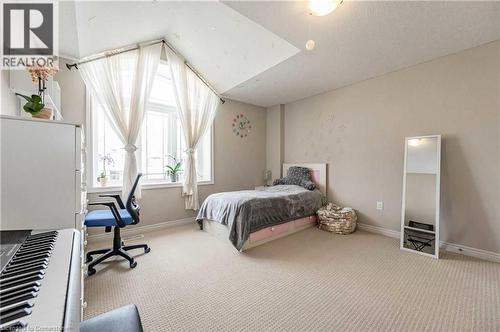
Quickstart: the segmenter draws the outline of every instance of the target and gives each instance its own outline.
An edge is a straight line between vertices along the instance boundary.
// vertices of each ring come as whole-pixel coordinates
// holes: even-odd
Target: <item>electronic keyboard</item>
[[[71,229],[44,232],[36,231],[1,231],[0,272],[0,331],[78,331],[81,317],[81,246],[80,233]]]

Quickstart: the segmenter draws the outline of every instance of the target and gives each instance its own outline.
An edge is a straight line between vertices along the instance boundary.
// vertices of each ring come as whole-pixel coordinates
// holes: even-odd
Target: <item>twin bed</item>
[[[316,211],[321,207],[322,197],[326,195],[326,164],[283,164],[283,174],[288,174],[289,167],[303,167],[309,169],[310,180],[315,184],[316,189],[310,190],[298,185],[285,184],[267,187],[261,189],[219,193],[210,195],[202,205],[196,219],[202,229],[211,234],[226,241],[229,239],[237,250],[243,251],[302,230],[316,224]]]

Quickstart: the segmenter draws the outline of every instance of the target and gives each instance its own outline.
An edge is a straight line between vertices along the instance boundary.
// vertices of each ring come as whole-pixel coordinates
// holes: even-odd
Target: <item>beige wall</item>
[[[277,105],[266,109],[267,116],[266,133],[266,169],[271,171],[273,180],[281,177],[281,173],[284,154],[283,143],[283,129],[284,109],[284,105]],[[268,182],[272,185],[272,180]]]
[[[72,63],[73,62],[62,58],[60,58],[59,65],[60,69],[53,79],[59,83],[61,90],[61,104],[62,114],[64,121],[79,124],[85,124],[85,99],[86,97],[84,84],[77,70],[73,69],[71,71],[66,68],[65,64],[68,62]]]
[[[0,114],[7,115],[18,115],[18,111],[15,109],[18,107],[15,95],[10,89],[10,71],[6,70],[0,70],[0,99],[1,99],[0,103],[1,107]]]
[[[500,41],[492,43],[323,94],[285,105],[285,162],[327,162],[329,166],[329,199],[358,210],[360,222],[399,231],[403,169],[404,137],[432,134],[442,134],[442,162],[441,237],[445,241],[495,252],[500,252],[500,109]],[[376,201],[384,201],[384,210],[376,211]]]

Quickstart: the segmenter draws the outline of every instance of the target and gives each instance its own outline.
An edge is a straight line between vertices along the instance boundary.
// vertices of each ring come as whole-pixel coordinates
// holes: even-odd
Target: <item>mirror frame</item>
[[[403,178],[402,204],[401,219],[400,245],[400,249],[406,251],[420,254],[438,259],[439,258],[440,240],[440,185],[441,179],[440,175],[441,167],[441,135],[427,135],[425,136],[421,136],[405,137],[404,159]],[[407,171],[408,141],[414,139],[422,139],[425,138],[437,138],[437,158],[436,181],[435,223],[435,243],[434,254],[427,253],[404,247],[405,211],[406,213],[406,189]]]

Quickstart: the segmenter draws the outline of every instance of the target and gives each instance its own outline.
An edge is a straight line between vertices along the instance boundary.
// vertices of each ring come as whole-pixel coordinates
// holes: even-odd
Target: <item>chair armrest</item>
[[[122,200],[120,195],[116,194],[105,194],[103,195],[99,195],[99,197],[107,197],[114,198],[117,202],[120,208],[121,209],[125,209],[125,206]]]
[[[123,221],[118,211],[114,202],[92,202],[94,203],[89,203],[86,205],[92,206],[101,205],[109,207],[116,221],[118,226],[121,228],[125,227],[126,225]]]

